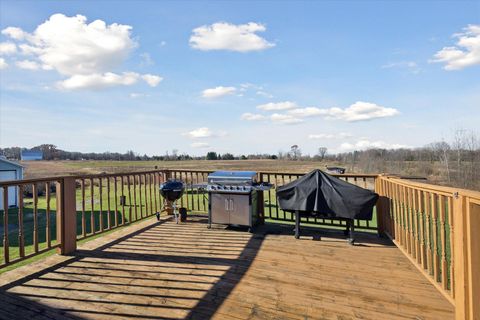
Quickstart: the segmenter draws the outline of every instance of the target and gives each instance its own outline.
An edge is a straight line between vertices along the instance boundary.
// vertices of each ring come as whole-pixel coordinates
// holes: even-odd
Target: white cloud
[[[296,103],[289,101],[283,101],[285,102],[270,103],[259,105],[258,104],[257,109],[268,111],[275,111],[286,110],[295,108],[299,107],[296,104]]]
[[[384,107],[373,103],[359,101],[346,108],[347,109],[333,108],[327,109],[328,113],[328,118],[339,119],[345,120],[350,122],[359,121],[363,121],[378,118],[391,117],[399,114],[399,111],[397,109]]]
[[[42,50],[34,46],[23,43],[19,45],[20,50],[23,55],[37,55],[41,54]]]
[[[0,70],[6,69],[8,67],[8,63],[6,62],[4,58],[0,58]]]
[[[7,36],[13,39],[18,40],[23,40],[27,37],[28,33],[24,32],[22,29],[15,27],[7,27],[1,31],[2,34]]]
[[[259,114],[247,113],[245,113],[241,115],[241,118],[242,120],[253,121],[263,120],[267,118],[263,115]]]
[[[317,107],[300,108],[289,110],[288,114],[295,117],[306,117],[323,116],[328,119],[337,119],[344,120],[349,122],[371,120],[371,119],[389,117],[399,114],[398,110],[377,105],[373,103],[359,101],[344,109],[336,107],[325,109],[315,108]]]
[[[141,76],[144,81],[150,86],[152,87],[156,87],[159,83],[159,82],[163,80],[163,78],[159,76],[150,74],[145,74]]]
[[[351,134],[342,132],[342,133],[327,134],[327,133],[316,134],[312,134],[308,135],[308,139],[313,139],[311,140],[320,139],[332,139],[347,138],[352,136]]]
[[[185,135],[189,137],[194,139],[199,138],[206,138],[211,137],[213,136],[213,132],[207,127],[200,127],[202,128],[195,129],[184,134]]]
[[[194,148],[208,148],[211,146],[208,143],[204,142],[195,142],[190,145],[190,146]]]
[[[15,44],[11,42],[1,42],[0,45],[0,55],[8,55],[13,54],[17,52],[17,48]]]
[[[303,122],[303,120],[292,116],[291,115],[274,113],[274,114],[271,115],[270,119],[274,122],[284,124],[297,124]]]
[[[384,149],[392,149],[409,148],[409,146],[400,144],[393,144],[387,143],[383,141],[371,141],[366,139],[362,139],[354,143],[343,143],[341,144],[339,149],[343,151],[363,150],[370,149],[377,149],[375,148]]]
[[[219,86],[217,87],[203,90],[202,93],[202,97],[207,98],[216,98],[228,95],[230,95],[236,92],[236,88],[234,87],[227,87]]]
[[[480,64],[480,25],[468,25],[463,32],[453,35],[453,37],[458,38],[456,46],[445,47],[436,53],[430,62],[439,63],[445,63],[444,70],[460,70],[467,67]]]
[[[149,95],[142,93],[130,93],[129,97],[133,99],[137,98],[148,97]]]
[[[189,42],[191,47],[197,49],[206,51],[213,50],[225,50],[242,52],[265,50],[276,45],[269,42],[255,33],[260,32],[264,32],[267,28],[262,24],[252,22],[240,25],[236,25],[225,22],[218,22],[211,25],[206,25],[193,29]]]
[[[119,68],[125,61],[133,49],[137,47],[137,43],[131,38],[131,26],[115,23],[108,25],[103,20],[98,20],[88,23],[85,16],[79,15],[68,17],[62,14],[54,14],[48,20],[41,24],[30,34],[19,28],[11,27],[4,29],[2,33],[18,41],[25,41],[19,45],[23,54],[31,55],[43,69],[51,69],[68,78],[60,82],[59,88],[68,89],[78,89],[93,88],[96,83],[102,88],[117,85],[130,85],[138,82],[131,79],[142,77],[151,86],[156,86],[162,77],[146,74],[141,76],[133,72],[123,72],[121,76],[110,71]]]
[[[305,108],[299,108],[293,109],[288,111],[288,114],[298,117],[311,117],[323,115],[327,115],[328,113],[328,109],[321,109],[314,107],[307,107]]]
[[[88,75],[74,75],[67,79],[57,83],[57,87],[61,89],[69,90],[86,89],[101,89],[114,86],[123,85],[127,86],[137,83],[141,76],[137,73],[131,72],[125,72],[121,74],[117,74],[109,72],[102,74],[97,73]]]
[[[34,61],[28,60],[21,60],[23,61],[19,61],[15,62],[15,65],[20,68],[22,69],[31,70],[37,70],[41,68],[41,65],[38,63]]]
[[[262,90],[258,90],[256,93],[256,94],[267,98],[271,98],[270,99],[274,97],[273,95],[269,93]]]

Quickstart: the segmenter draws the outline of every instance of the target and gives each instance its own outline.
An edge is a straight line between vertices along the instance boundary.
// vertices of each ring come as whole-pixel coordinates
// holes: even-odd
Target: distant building
[[[41,151],[21,151],[21,159],[22,161],[41,160],[43,159],[43,152]]]
[[[0,155],[0,181],[20,180],[23,179],[23,166],[18,163],[8,160],[4,157]],[[8,188],[8,202],[7,207],[18,206],[18,187],[13,186]],[[0,188],[0,210],[4,210],[3,195],[3,188]]]

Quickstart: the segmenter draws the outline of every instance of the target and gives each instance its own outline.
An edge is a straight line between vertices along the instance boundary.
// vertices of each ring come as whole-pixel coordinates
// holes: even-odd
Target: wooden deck
[[[357,235],[358,245],[351,247],[341,238],[342,232],[324,232],[321,241],[314,241],[307,230],[301,240],[295,240],[290,226],[267,225],[258,228],[254,234],[220,228],[208,230],[202,217],[188,223],[176,225],[170,221],[147,220],[92,241],[80,248],[75,256],[65,257],[57,255],[0,275],[0,319],[7,319],[226,319],[453,319],[453,307],[390,241],[367,234]]]

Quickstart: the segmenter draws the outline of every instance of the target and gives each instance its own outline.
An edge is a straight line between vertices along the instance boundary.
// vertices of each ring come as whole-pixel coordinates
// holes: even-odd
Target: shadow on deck
[[[453,307],[389,241],[370,234],[358,234],[356,247],[349,246],[344,240],[341,231],[323,232],[321,241],[312,241],[316,236],[308,229],[303,230],[301,240],[293,239],[291,226],[269,225],[259,227],[254,234],[221,228],[207,229],[203,218],[192,218],[189,223],[177,225],[168,220],[158,222],[149,220],[98,239],[80,248],[74,257],[54,256],[4,274],[0,291],[0,319],[126,319],[325,319],[453,319]]]

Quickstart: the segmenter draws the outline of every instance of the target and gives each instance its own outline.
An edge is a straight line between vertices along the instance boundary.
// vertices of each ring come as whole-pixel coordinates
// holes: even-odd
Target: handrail
[[[390,237],[395,244],[439,291],[455,306],[456,319],[474,320],[480,318],[480,271],[480,249],[480,236],[478,232],[480,228],[480,192],[449,187],[439,186],[400,179],[396,177],[381,174],[376,181],[375,190],[381,196],[378,205],[379,219],[383,232]]]
[[[42,178],[0,182],[0,190],[4,193],[0,203],[6,204],[4,210],[0,210],[0,220],[4,227],[1,236],[2,244],[0,248],[0,268],[29,258],[54,248],[62,254],[74,251],[78,240],[105,232],[135,221],[149,217],[161,211],[162,207],[160,195],[157,191],[159,186],[166,178],[165,172],[161,170],[139,171],[128,173],[83,175]],[[8,207],[9,196],[13,191],[16,195],[17,203],[17,208]]]
[[[383,177],[396,182],[398,184],[405,186],[413,187],[427,191],[437,192],[439,193],[452,195],[456,193],[460,194],[474,198],[480,199],[480,192],[472,190],[466,189],[443,186],[425,183],[414,181],[401,179],[397,177],[393,176],[385,175],[380,175]]]

